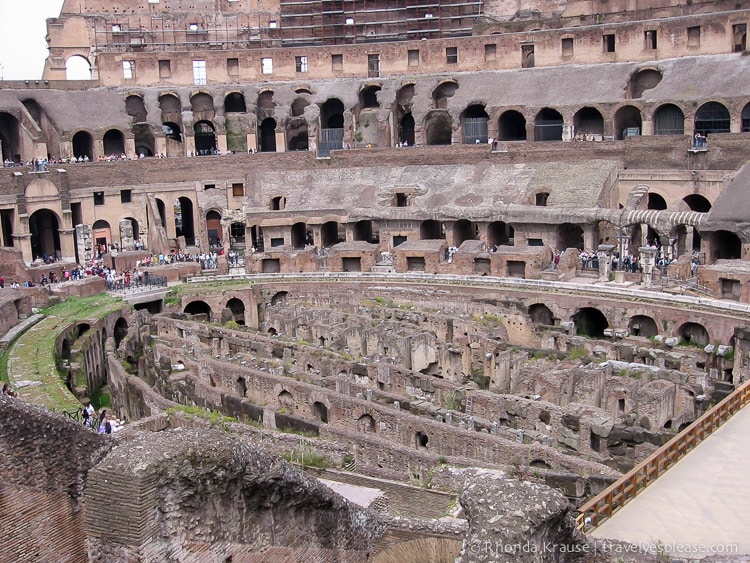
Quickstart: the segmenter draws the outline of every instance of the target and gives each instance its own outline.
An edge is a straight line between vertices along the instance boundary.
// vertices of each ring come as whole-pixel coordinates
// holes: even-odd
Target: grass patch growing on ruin
[[[331,465],[327,457],[316,453],[311,449],[306,449],[301,451],[293,450],[290,452],[282,454],[282,458],[291,463],[299,465],[304,469],[309,468],[326,469],[330,467]]]

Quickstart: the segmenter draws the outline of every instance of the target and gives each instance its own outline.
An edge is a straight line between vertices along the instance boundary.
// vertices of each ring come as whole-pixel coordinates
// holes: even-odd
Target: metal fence
[[[139,279],[132,277],[127,281],[123,275],[113,280],[106,280],[107,291],[125,294],[146,291],[154,289],[165,288],[168,286],[168,282],[167,277],[149,274],[145,271],[143,277]]]

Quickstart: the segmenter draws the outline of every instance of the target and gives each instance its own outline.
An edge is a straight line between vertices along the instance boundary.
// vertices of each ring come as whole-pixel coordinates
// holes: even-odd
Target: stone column
[[[641,283],[645,287],[651,287],[653,280],[653,269],[656,262],[656,257],[659,250],[655,247],[649,246],[647,247],[640,247],[639,251],[641,259],[640,261],[643,270]]]
[[[598,245],[597,252],[599,263],[599,277],[598,281],[609,281],[610,263],[610,259],[615,246],[616,245]]]

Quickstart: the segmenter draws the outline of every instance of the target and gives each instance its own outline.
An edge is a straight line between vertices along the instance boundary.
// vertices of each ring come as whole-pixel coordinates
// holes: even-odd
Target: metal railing
[[[128,283],[123,276],[113,280],[107,280],[106,285],[107,291],[125,294],[130,293],[136,293],[154,289],[165,288],[168,286],[168,282],[167,277],[144,273],[143,277],[139,280],[132,277]]]
[[[595,497],[581,506],[576,520],[578,529],[586,531],[596,528],[626,504],[632,500],[649,485],[686,455],[732,416],[750,402],[750,379],[704,414],[638,465]]]

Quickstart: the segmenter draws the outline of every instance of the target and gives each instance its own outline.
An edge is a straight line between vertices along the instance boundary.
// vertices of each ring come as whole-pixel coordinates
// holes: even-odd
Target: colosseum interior
[[[0,397],[0,508],[0,550],[14,561],[341,562],[541,561],[533,553],[503,552],[497,545],[557,545],[542,561],[609,561],[575,521],[578,508],[680,433],[750,378],[750,63],[746,38],[750,9],[731,1],[436,0],[415,6],[403,1],[169,0],[64,0],[60,16],[47,20],[49,54],[41,79],[0,82],[0,277],[0,372],[18,397]],[[123,430],[101,435],[80,423],[81,406],[90,402],[116,416]],[[661,561],[644,553],[632,561]]]

